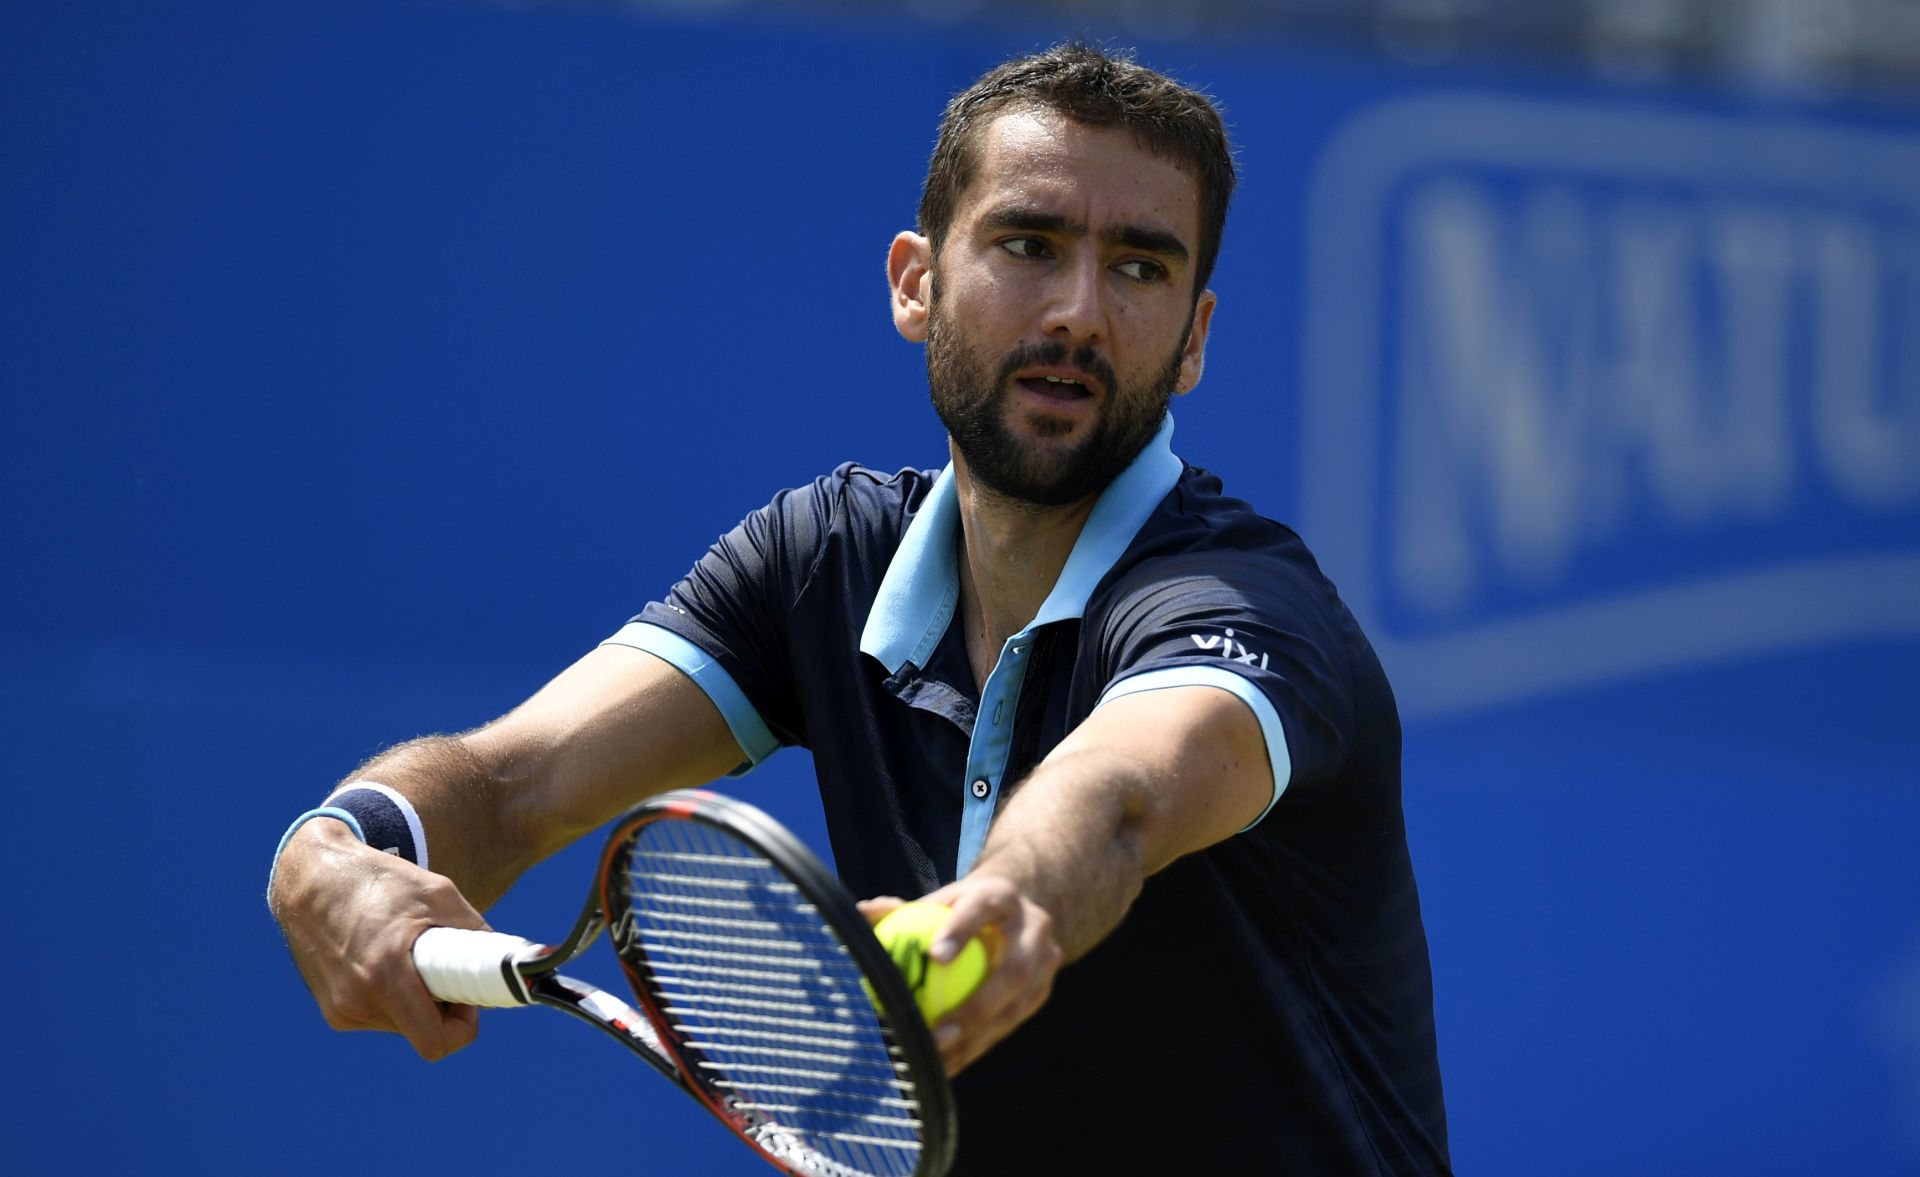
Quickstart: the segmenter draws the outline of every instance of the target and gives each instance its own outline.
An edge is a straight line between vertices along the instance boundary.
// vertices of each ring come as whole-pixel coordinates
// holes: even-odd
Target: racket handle
[[[531,997],[516,964],[539,955],[542,947],[520,937],[491,931],[436,927],[425,930],[416,940],[412,952],[414,963],[428,991],[438,1000],[481,1007],[508,1008],[531,1004]]]

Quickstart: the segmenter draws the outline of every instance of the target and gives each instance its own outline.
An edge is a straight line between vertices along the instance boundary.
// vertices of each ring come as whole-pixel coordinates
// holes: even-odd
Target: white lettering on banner
[[[1816,304],[1817,360],[1813,422],[1814,437],[1838,486],[1857,499],[1872,504],[1894,504],[1920,496],[1920,232],[1911,225],[1893,241],[1879,240],[1866,223],[1836,219],[1822,226],[1815,244],[1815,266],[1820,293]],[[1896,267],[1900,283],[1891,297],[1884,296],[1883,270]],[[1878,378],[1883,364],[1895,368],[1899,376],[1890,384]]]
[[[1374,637],[1412,713],[1451,710],[1749,651],[1920,629],[1920,139],[1825,126],[1497,100],[1441,98],[1392,103],[1349,123],[1317,169],[1310,209],[1303,529]]]
[[[1729,519],[1770,519],[1788,506],[1802,479],[1821,479],[1864,507],[1920,498],[1920,375],[1887,337],[1913,340],[1915,331],[1891,332],[1894,309],[1912,318],[1915,302],[1883,293],[1911,283],[1911,250],[1862,218],[1794,215],[1786,210],[1639,199],[1611,206],[1556,186],[1530,190],[1509,208],[1485,189],[1451,177],[1419,186],[1407,203],[1397,452],[1402,455],[1391,523],[1396,593],[1438,614],[1472,600],[1479,525],[1503,574],[1527,584],[1553,583],[1578,547],[1623,536],[1630,526],[1627,498],[1641,487],[1664,520],[1690,529]],[[1815,469],[1796,468],[1794,406],[1810,403]],[[1795,350],[1810,352],[1807,377],[1795,380]]]

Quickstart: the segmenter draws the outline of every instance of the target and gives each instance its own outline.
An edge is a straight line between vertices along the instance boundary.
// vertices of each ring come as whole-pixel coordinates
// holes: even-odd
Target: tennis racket
[[[444,1001],[487,1007],[548,1006],[598,1027],[690,1094],[775,1167],[802,1177],[940,1177],[951,1164],[957,1136],[953,1098],[935,1046],[903,977],[835,877],[790,832],[752,806],[703,791],[678,791],[651,799],[618,818],[603,852],[593,892],[568,937],[552,948],[498,932],[433,927],[417,938],[412,958],[430,993]],[[556,971],[607,930],[641,1008]]]

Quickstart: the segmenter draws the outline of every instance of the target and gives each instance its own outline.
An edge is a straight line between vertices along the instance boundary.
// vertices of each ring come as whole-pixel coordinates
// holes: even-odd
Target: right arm
[[[524,870],[653,793],[707,783],[746,759],[717,708],[691,679],[655,656],[623,645],[604,645],[587,654],[509,714],[465,735],[417,739],[381,754],[348,778],[377,780],[404,794],[420,814],[433,873],[361,844],[339,821],[310,820],[287,841],[268,898],[299,968],[329,1024],[339,1029],[379,1029],[401,1032],[424,1058],[437,1059],[465,1045],[476,1033],[476,1010],[436,1003],[421,985],[410,959],[413,941],[426,926],[485,927],[478,910],[498,899]]]

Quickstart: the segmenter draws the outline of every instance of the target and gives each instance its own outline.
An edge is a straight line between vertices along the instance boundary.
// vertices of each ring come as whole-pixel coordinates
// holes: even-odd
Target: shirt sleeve
[[[794,686],[791,620],[795,605],[810,576],[832,524],[842,471],[803,487],[784,491],[719,539],[662,601],[652,602],[606,642],[637,647],[662,658],[689,676],[717,706],[748,760],[734,772],[745,772],[784,745],[807,743]]]
[[[1273,795],[1255,825],[1277,804],[1309,803],[1338,775],[1345,760],[1353,726],[1352,678],[1332,588],[1310,569],[1249,553],[1212,551],[1152,562],[1129,574],[1117,588],[1112,608],[1105,613],[1100,634],[1103,683],[1099,703],[1143,691],[1198,685],[1224,689],[1242,700],[1254,714],[1264,735],[1273,778]]]

